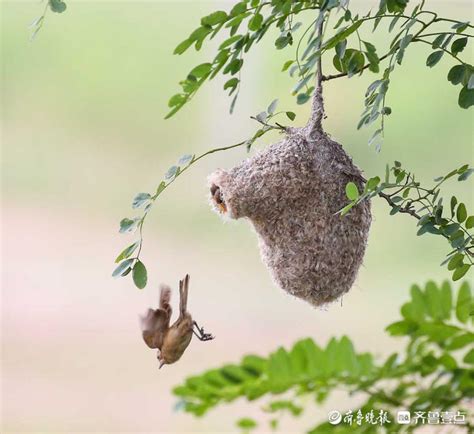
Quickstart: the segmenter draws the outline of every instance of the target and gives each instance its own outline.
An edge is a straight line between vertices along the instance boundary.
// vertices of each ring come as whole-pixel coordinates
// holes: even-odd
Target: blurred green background
[[[339,303],[319,311],[275,288],[259,257],[255,235],[245,221],[223,223],[207,206],[206,176],[217,167],[230,167],[247,156],[243,148],[212,156],[196,165],[163,195],[146,222],[143,258],[149,269],[149,285],[143,292],[135,289],[130,279],[113,280],[110,276],[116,254],[131,241],[132,235],[118,235],[119,219],[132,216],[131,200],[138,191],[153,191],[170,165],[182,154],[232,144],[250,136],[256,127],[248,116],[263,110],[274,97],[279,97],[281,108],[298,112],[295,124],[303,124],[310,106],[296,106],[289,92],[294,82],[280,70],[290,51],[274,51],[270,37],[249,55],[242,75],[243,87],[234,115],[227,114],[230,101],[221,91],[223,79],[209,83],[176,117],[164,122],[167,100],[178,88],[178,82],[194,65],[211,58],[213,46],[177,58],[171,50],[197,26],[200,17],[216,9],[228,9],[230,2],[181,1],[131,2],[70,2],[64,15],[48,13],[45,24],[34,42],[30,44],[27,26],[43,9],[42,3],[2,1],[2,432],[48,431],[219,432],[234,430],[233,421],[242,416],[260,417],[258,409],[240,401],[198,420],[175,410],[171,388],[187,376],[213,366],[237,360],[244,353],[264,354],[307,335],[324,344],[331,335],[349,334],[358,349],[385,355],[403,343],[386,338],[383,328],[394,319],[411,283],[449,278],[446,270],[438,266],[447,250],[445,241],[432,236],[416,237],[415,221],[406,216],[389,217],[387,205],[379,200],[373,202],[374,219],[365,261],[353,290]],[[342,144],[369,177],[383,172],[386,163],[398,159],[425,181],[473,160],[473,113],[457,107],[458,90],[445,79],[451,63],[446,57],[433,69],[425,68],[426,47],[416,47],[407,53],[403,67],[396,71],[388,98],[394,114],[387,121],[386,140],[379,155],[366,144],[371,131],[356,131],[364,93],[373,76],[332,81],[326,85],[327,131]],[[193,342],[179,363],[158,371],[155,354],[141,342],[137,316],[157,301],[159,281],[175,285],[186,272],[191,274],[190,307],[195,318],[218,337],[210,343]],[[282,432],[295,432],[325,418],[327,409],[351,406],[341,393],[322,408],[315,407],[299,421],[282,419]],[[472,4],[468,0],[428,2],[441,13],[460,19],[472,19]],[[473,210],[472,183],[450,183],[446,191],[457,194]],[[364,11],[376,2],[354,2]],[[384,45],[383,31],[375,39]]]

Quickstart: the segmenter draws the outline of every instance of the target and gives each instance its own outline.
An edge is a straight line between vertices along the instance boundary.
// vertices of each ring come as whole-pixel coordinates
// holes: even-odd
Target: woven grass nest
[[[348,202],[345,193],[345,185],[352,180],[361,191],[364,186],[364,177],[340,144],[330,138],[322,129],[323,107],[321,93],[314,96],[311,116],[306,127],[286,129],[285,137],[229,170],[217,170],[209,178],[212,205],[219,213],[233,219],[247,218],[257,233],[262,258],[277,285],[290,294],[307,301],[314,306],[320,306],[338,299],[352,287],[363,260],[371,221],[370,204],[367,200],[352,208],[348,214],[342,217],[338,213]]]

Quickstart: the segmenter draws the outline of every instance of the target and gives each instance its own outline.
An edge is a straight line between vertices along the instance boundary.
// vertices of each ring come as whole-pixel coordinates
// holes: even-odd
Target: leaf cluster
[[[434,185],[428,187],[421,184],[412,173],[403,168],[401,163],[396,161],[392,167],[387,166],[383,182],[379,176],[371,177],[366,183],[363,191],[359,192],[357,186],[351,182],[346,185],[346,195],[350,202],[339,212],[343,216],[359,203],[377,196],[382,198],[391,206],[390,214],[394,215],[398,213],[407,214],[417,219],[417,235],[432,234],[444,237],[450,245],[450,251],[441,265],[446,265],[449,270],[453,272],[452,277],[454,281],[461,279],[470,269],[474,263],[474,236],[472,232],[474,225],[474,215],[469,215],[465,204],[458,200],[457,196],[452,196],[449,202],[441,196],[441,186],[448,180],[456,177],[458,181],[465,181],[473,173],[474,169],[466,165],[434,179]]]
[[[182,156],[178,161],[177,164],[170,167],[165,174],[163,179],[158,186],[154,194],[146,193],[138,193],[132,201],[132,208],[137,210],[143,209],[142,215],[131,218],[123,218],[120,222],[119,232],[123,234],[139,232],[139,239],[125,248],[117,257],[115,261],[118,264],[112,274],[113,277],[125,277],[131,272],[136,288],[143,289],[147,283],[147,268],[140,259],[140,255],[143,243],[143,227],[145,220],[155,201],[168,186],[184,171],[197,160],[194,155],[187,154]],[[132,256],[136,251],[136,255]]]
[[[214,79],[219,73],[230,76],[224,85],[224,90],[234,95],[231,105],[232,112],[240,87],[242,69],[246,53],[268,34],[272,26],[279,32],[273,44],[278,51],[292,47],[293,57],[284,63],[281,71],[286,71],[297,81],[292,91],[298,105],[306,103],[315,91],[315,78],[320,59],[325,55],[330,55],[336,73],[322,76],[323,81],[363,74],[366,70],[379,75],[383,61],[388,61],[380,77],[369,86],[365,96],[365,107],[357,128],[381,122],[371,139],[379,150],[384,130],[384,118],[393,111],[385,103],[392,73],[396,66],[401,65],[407,51],[416,43],[428,45],[432,51],[427,57],[426,65],[431,68],[438,64],[443,57],[450,57],[456,64],[450,68],[447,78],[451,83],[461,86],[458,101],[460,107],[467,108],[474,104],[474,68],[459,57],[473,36],[464,32],[473,28],[469,23],[441,17],[434,12],[425,9],[425,2],[421,1],[408,13],[408,0],[381,0],[378,8],[363,15],[355,14],[349,9],[349,0],[336,0],[290,1],[286,0],[256,1],[243,0],[235,4],[229,12],[216,11],[201,19],[201,25],[176,47],[175,54],[182,54],[192,46],[198,51],[206,41],[212,39],[218,34],[226,34],[224,41],[218,46],[216,55],[212,61],[196,65],[181,83],[182,91],[174,95],[169,101],[170,111],[166,117],[172,116],[188,102],[206,80]],[[362,26],[370,24],[374,33],[382,22],[387,23],[387,34],[393,33],[387,52],[379,55],[377,47],[369,40],[362,39],[360,30]],[[316,16],[307,27],[303,25],[304,16]],[[324,31],[321,35],[316,29],[323,24]],[[295,21],[301,16],[303,21]]]
[[[269,422],[271,429],[277,429],[279,417],[284,414],[296,417],[302,413],[308,396],[313,397],[317,405],[323,403],[333,390],[346,390],[350,395],[361,394],[366,398],[360,408],[364,410],[379,409],[386,411],[391,421],[396,410],[402,408],[412,411],[431,409],[447,410],[454,409],[459,410],[468,399],[474,397],[474,355],[473,344],[474,301],[469,284],[464,282],[457,291],[453,291],[449,281],[437,286],[434,282],[428,282],[423,289],[415,284],[410,290],[410,300],[401,307],[402,319],[388,326],[385,331],[392,337],[404,337],[408,342],[403,352],[392,354],[383,361],[369,353],[360,353],[356,351],[350,339],[345,336],[340,339],[332,338],[326,346],[320,346],[309,338],[298,341],[290,350],[280,348],[266,357],[247,355],[237,364],[228,364],[188,378],[184,383],[174,389],[174,393],[180,400],[182,409],[196,416],[201,416],[218,405],[227,404],[242,397],[249,401],[264,400],[269,401],[260,408],[271,415]],[[390,424],[383,426],[375,422],[358,428],[360,432],[389,432]],[[237,422],[239,427],[247,431],[256,427],[257,423],[248,417]],[[312,429],[310,433],[324,433],[337,429],[326,422]],[[354,427],[339,425],[336,432],[353,432]],[[404,428],[408,433],[422,426],[412,425]]]

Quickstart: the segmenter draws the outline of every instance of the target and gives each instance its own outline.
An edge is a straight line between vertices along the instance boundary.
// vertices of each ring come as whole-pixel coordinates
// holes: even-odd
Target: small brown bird
[[[187,304],[189,284],[189,275],[186,275],[184,279],[179,281],[180,303],[180,310],[178,318],[170,328],[170,322],[172,311],[170,303],[171,293],[171,289],[165,285],[161,286],[159,309],[149,309],[144,317],[141,317],[141,326],[143,338],[148,347],[158,349],[159,369],[165,364],[172,364],[179,360],[191,341],[193,333],[200,341],[206,341],[214,339],[212,335],[204,332],[204,329],[199,327],[187,310]]]

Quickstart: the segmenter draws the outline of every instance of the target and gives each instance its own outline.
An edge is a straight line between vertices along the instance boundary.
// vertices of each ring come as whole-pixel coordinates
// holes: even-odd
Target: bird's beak
[[[159,365],[159,369],[160,369],[164,366],[165,362],[164,360],[161,360]]]

